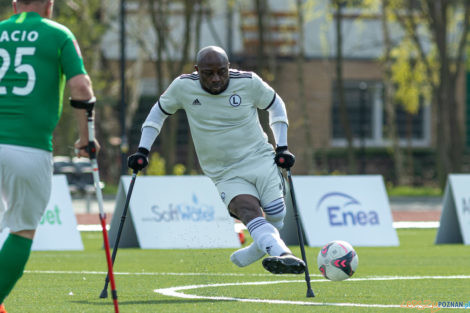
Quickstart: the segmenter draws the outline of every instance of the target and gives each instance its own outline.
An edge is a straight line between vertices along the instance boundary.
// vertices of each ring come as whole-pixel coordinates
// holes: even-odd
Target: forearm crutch
[[[290,191],[291,195],[293,210],[297,227],[297,231],[298,237],[302,258],[305,264],[305,279],[307,286],[307,292],[306,297],[315,297],[314,293],[311,287],[309,272],[304,245],[303,235],[303,231],[301,227],[301,224],[299,220],[299,216],[296,201],[292,178],[290,169],[286,169],[289,186]]]
[[[119,245],[121,235],[124,224],[126,217],[133,189],[138,171],[134,170],[132,177],[127,195],[126,200],[121,218],[121,221],[119,226],[117,235],[113,249],[112,256],[112,263],[114,266],[114,263]],[[108,296],[108,292],[107,292],[109,281],[109,275],[107,275],[105,280],[105,284],[102,291],[100,295],[100,298],[107,298]]]
[[[110,280],[115,313],[119,313],[118,301],[113,271],[113,264],[111,259],[109,241],[106,226],[106,214],[104,213],[102,192],[100,187],[100,183],[98,167],[96,155],[96,146],[94,140],[94,133],[93,110],[96,99],[94,96],[93,98],[87,101],[75,100],[71,100],[70,102],[72,106],[78,109],[85,109],[87,113],[88,137],[88,144],[87,148],[91,164],[97,200],[99,208],[99,216],[101,224],[104,244],[108,268],[108,275]]]

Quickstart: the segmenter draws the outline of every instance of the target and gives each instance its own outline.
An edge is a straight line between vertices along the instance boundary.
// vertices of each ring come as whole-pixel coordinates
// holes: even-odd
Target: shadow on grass
[[[188,300],[190,299],[178,300],[179,299],[171,300],[167,299],[167,300],[161,299],[163,300],[158,300],[136,301],[118,301],[119,305],[138,305],[161,304],[182,304],[201,303],[205,302],[209,303],[214,301],[210,299],[200,299]],[[71,301],[72,303],[86,305],[97,305],[101,306],[108,305],[112,306],[113,304],[112,300],[104,302],[96,301],[87,301],[83,300],[81,301]],[[233,301],[227,300],[221,300],[217,302],[231,302]]]

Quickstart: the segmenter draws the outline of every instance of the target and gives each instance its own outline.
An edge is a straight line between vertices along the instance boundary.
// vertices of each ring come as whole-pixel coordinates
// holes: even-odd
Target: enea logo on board
[[[359,226],[374,226],[380,224],[378,212],[363,207],[359,201],[353,197],[345,193],[339,192],[329,192],[321,197],[316,206],[316,210],[325,210],[330,226],[340,227]]]
[[[181,221],[198,222],[212,222],[215,218],[215,211],[213,206],[199,202],[197,197],[194,193],[192,197],[192,202],[188,203],[187,202],[177,203],[169,203],[168,207],[164,208],[156,204],[151,206],[150,210],[151,216],[142,219],[142,221],[149,222],[177,222]]]

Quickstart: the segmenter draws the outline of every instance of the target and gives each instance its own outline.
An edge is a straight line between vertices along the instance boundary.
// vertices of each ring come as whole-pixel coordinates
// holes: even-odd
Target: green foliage
[[[393,48],[391,54],[395,61],[391,67],[392,73],[392,80],[397,86],[395,98],[409,114],[416,114],[418,111],[421,103],[421,99],[425,99],[425,103],[429,103],[431,99],[432,93],[431,83],[427,74],[426,67],[422,60],[415,55],[413,51],[416,51],[414,44],[409,39],[404,39],[400,44]],[[433,63],[432,59],[433,55],[430,54],[428,62]]]
[[[53,19],[69,28],[75,36],[80,46],[86,68],[93,82],[93,88],[98,99],[110,98],[110,93],[109,82],[113,81],[109,76],[109,72],[101,69],[100,62],[100,43],[103,35],[109,26],[103,17],[103,13],[106,8],[106,1],[73,0],[75,1],[55,1],[53,15]],[[54,154],[72,156],[73,152],[73,143],[78,136],[75,124],[74,110],[64,100],[62,117],[54,133]],[[0,0],[0,20],[5,19],[13,15],[12,4],[11,0]],[[68,91],[64,95],[64,99],[69,99]],[[100,105],[105,101],[98,101],[97,110]]]
[[[150,155],[149,164],[149,165],[146,170],[146,175],[159,176],[166,175],[166,171],[165,168],[166,162],[164,158],[160,156],[159,152],[155,152]],[[173,167],[173,171],[172,175],[184,175],[186,171],[186,167],[182,164],[177,164]]]
[[[99,98],[110,92],[105,90],[109,84],[107,81],[109,74],[106,70],[104,72],[97,63],[100,53],[100,46],[103,35],[110,26],[103,16],[103,12],[106,8],[105,5],[106,1],[93,1],[82,0],[78,1],[56,1],[55,6],[57,14],[57,21],[67,26],[74,34],[80,46],[87,70],[93,81],[93,87]]]
[[[146,173],[147,175],[158,176],[164,175],[166,174],[165,167],[166,162],[165,159],[160,156],[159,153],[155,152],[156,153],[152,153],[149,159],[149,165],[147,168]]]
[[[173,168],[173,175],[178,175],[176,176],[184,175],[186,171],[186,167],[182,164],[176,164]]]
[[[102,190],[103,195],[116,196],[118,191],[118,185],[114,184],[105,184]]]
[[[94,92],[98,100],[96,105],[97,121],[101,116],[101,108],[106,99],[113,99],[112,90],[109,86],[112,81],[110,72],[102,69],[102,64],[100,44],[103,36],[109,25],[104,19],[102,13],[105,8],[105,1],[96,1],[79,0],[75,1],[55,1],[53,19],[69,28],[75,36],[80,47],[86,69],[92,80]],[[77,137],[77,129],[74,115],[74,111],[66,101],[64,101],[61,119],[54,133],[54,154],[70,155],[71,151],[70,147]],[[69,99],[68,91],[66,91],[63,99]],[[103,138],[101,141],[104,146],[108,143]],[[97,128],[102,125],[98,123]]]
[[[387,183],[387,192],[388,196],[416,196],[437,197],[442,196],[442,189],[438,187],[429,187],[423,186],[419,187],[415,186],[394,186],[390,183]]]
[[[0,21],[9,18],[12,14],[13,16],[13,11],[11,3],[11,1],[5,0],[0,0]]]

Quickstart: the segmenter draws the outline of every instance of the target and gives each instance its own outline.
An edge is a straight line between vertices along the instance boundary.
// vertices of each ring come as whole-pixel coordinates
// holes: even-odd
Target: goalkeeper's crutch
[[[290,169],[286,169],[289,186],[290,191],[291,195],[293,210],[297,227],[297,231],[298,237],[302,258],[305,264],[305,279],[307,286],[307,290],[306,297],[315,297],[314,293],[311,287],[309,272],[308,267],[305,250],[303,237],[303,233],[301,225],[299,218],[294,190],[291,173]]]
[[[88,136],[89,142],[87,148],[93,171],[92,171],[99,210],[99,216],[102,228],[103,238],[107,262],[108,268],[108,275],[110,280],[115,313],[119,312],[116,288],[113,272],[113,266],[110,253],[110,249],[107,230],[106,227],[106,215],[104,212],[102,191],[101,193],[99,174],[96,153],[96,146],[94,140],[93,108],[96,101],[94,97],[87,101],[71,100],[71,105],[76,108],[81,109],[85,109],[87,113]]]
[[[112,264],[114,265],[115,260],[119,244],[122,231],[126,217],[134,185],[138,171],[134,170],[127,195],[126,200],[121,218],[121,221],[118,230],[117,235],[113,249],[112,256]],[[104,287],[100,295],[100,298],[107,298],[108,296],[108,292],[107,292],[109,281],[109,273],[106,277]]]

